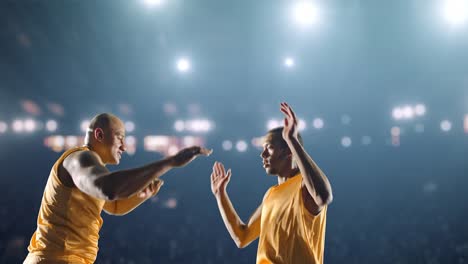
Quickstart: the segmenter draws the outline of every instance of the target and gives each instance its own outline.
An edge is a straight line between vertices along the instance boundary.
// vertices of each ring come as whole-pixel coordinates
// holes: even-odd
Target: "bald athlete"
[[[24,262],[26,264],[34,264],[45,263],[49,264],[76,263],[83,264],[94,263],[98,250],[99,231],[102,225],[103,221],[100,215],[102,210],[112,215],[123,215],[128,213],[152,196],[158,192],[163,182],[159,178],[172,168],[185,166],[200,155],[208,156],[213,151],[197,146],[184,149],[174,155],[138,168],[111,172],[106,168],[106,164],[119,164],[122,154],[126,151],[125,140],[125,130],[123,122],[112,114],[105,113],[94,117],[91,122],[85,138],[85,146],[69,149],[57,160],[51,170],[42,199],[37,222],[37,228],[32,237],[28,249],[29,253]]]
[[[245,247],[259,237],[256,264],[314,264],[323,263],[327,207],[332,202],[332,190],[329,181],[325,175],[304,149],[301,137],[298,132],[296,115],[287,103],[281,103],[281,110],[285,116],[284,127],[270,130],[265,137],[261,156],[266,173],[278,176],[278,185],[271,187],[266,193],[261,204],[253,214],[246,224],[240,219],[233,206],[226,191],[226,187],[231,177],[231,170],[225,171],[223,163],[218,162],[214,164],[211,176],[211,186],[213,194],[216,198],[219,210],[226,227],[232,238],[239,248]]]

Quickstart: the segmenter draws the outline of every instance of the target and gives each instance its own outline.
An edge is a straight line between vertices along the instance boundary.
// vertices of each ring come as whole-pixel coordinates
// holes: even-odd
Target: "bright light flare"
[[[313,127],[316,129],[322,129],[324,127],[324,123],[323,119],[319,118],[315,118],[313,121]]]
[[[341,140],[341,145],[346,148],[350,147],[352,143],[352,142],[351,138],[346,136],[345,138],[344,136]]]
[[[284,66],[286,66],[288,68],[292,68],[295,64],[295,62],[293,58],[289,57],[287,57],[284,61]]]
[[[248,151],[247,150],[248,146],[247,142],[243,140],[240,140],[236,143],[236,147],[237,151],[242,152]]]
[[[232,142],[229,140],[225,140],[224,142],[223,140],[222,146],[223,150],[228,151],[232,150],[233,146]]]
[[[448,120],[444,120],[440,123],[440,127],[442,131],[447,132],[451,130],[452,128],[452,123]]]
[[[466,22],[468,17],[468,2],[465,0],[446,0],[446,1],[442,9],[442,15],[447,22],[451,25],[453,26],[460,25]]]
[[[293,13],[294,19],[298,25],[305,26],[305,27],[310,26],[317,23],[319,19],[319,11],[317,6],[311,2],[307,1],[302,1],[304,2],[297,2],[293,8]]]
[[[190,70],[191,69],[191,65],[190,61],[186,58],[179,58],[177,62],[177,69],[181,72],[186,72]]]
[[[6,122],[0,121],[0,134],[1,134],[5,133],[8,129],[8,126]]]
[[[50,132],[54,132],[56,131],[58,127],[58,123],[54,120],[49,120],[47,121],[45,126],[47,131]]]
[[[142,1],[145,2],[143,3],[149,7],[153,7],[161,5],[163,1],[161,0],[146,0]]]

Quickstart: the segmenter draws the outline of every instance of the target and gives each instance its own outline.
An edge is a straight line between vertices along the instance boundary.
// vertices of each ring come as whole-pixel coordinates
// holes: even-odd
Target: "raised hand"
[[[295,114],[291,107],[286,103],[284,102],[283,101],[280,105],[281,112],[283,112],[285,116],[284,121],[284,127],[282,135],[285,141],[287,141],[287,142],[291,139],[295,138],[297,139],[298,134],[298,130],[297,119]]]
[[[226,172],[223,164],[219,162],[215,162],[213,166],[213,171],[211,175],[211,187],[212,191],[215,196],[226,190],[226,187],[230,179],[231,175],[231,171],[230,169]]]
[[[194,146],[192,147],[184,148],[172,157],[172,165],[176,167],[182,167],[186,165],[196,158],[197,156],[201,155],[208,156],[212,153],[212,149],[208,149],[198,146]]]
[[[155,195],[155,194],[159,192],[160,189],[164,183],[164,181],[159,179],[156,179],[149,185],[144,189],[138,193],[138,197],[141,198],[148,198]]]

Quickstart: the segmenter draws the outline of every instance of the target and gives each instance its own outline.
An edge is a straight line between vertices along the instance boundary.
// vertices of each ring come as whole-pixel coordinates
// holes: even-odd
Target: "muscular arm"
[[[294,158],[298,166],[303,178],[303,188],[308,192],[302,192],[308,194],[304,198],[305,203],[311,213],[316,214],[320,213],[320,212],[324,206],[332,202],[333,198],[331,186],[328,179],[318,166],[307,153],[297,139],[291,139],[288,143]],[[309,202],[307,201],[311,199],[314,204],[311,207]]]
[[[209,155],[211,151],[198,147],[190,147],[182,150],[175,155],[149,164],[144,166],[132,169],[109,172],[102,162],[98,155],[92,151],[81,151],[73,153],[64,160],[63,166],[69,172],[76,187],[85,193],[94,197],[105,200],[118,200],[128,198],[140,191],[147,186],[154,180],[173,168],[184,166],[190,162],[197,156],[201,154],[205,155]]]
[[[117,200],[113,201],[106,201],[104,205],[103,210],[107,213],[113,215],[123,215],[127,214],[132,211],[137,207],[150,198],[158,193],[162,185],[162,181],[156,179],[156,183],[154,182],[152,183],[153,187],[152,188],[148,187],[144,190],[148,190],[146,192],[142,192],[135,194],[130,197],[126,199]]]
[[[297,119],[293,110],[287,103],[281,103],[281,111],[285,114],[283,134],[284,141],[286,141],[294,159],[298,166],[303,178],[303,192],[304,203],[309,212],[315,215],[319,213],[325,205],[330,204],[333,198],[331,186],[329,180],[305,150],[298,140],[298,136]]]

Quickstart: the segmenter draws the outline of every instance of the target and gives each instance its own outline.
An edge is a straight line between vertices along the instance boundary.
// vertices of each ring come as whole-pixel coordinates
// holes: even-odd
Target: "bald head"
[[[91,138],[93,138],[94,131],[97,129],[102,129],[104,133],[108,133],[110,132],[117,127],[121,127],[123,126],[123,122],[116,116],[110,113],[101,113],[96,116],[91,120],[87,130],[85,143],[90,143]]]

